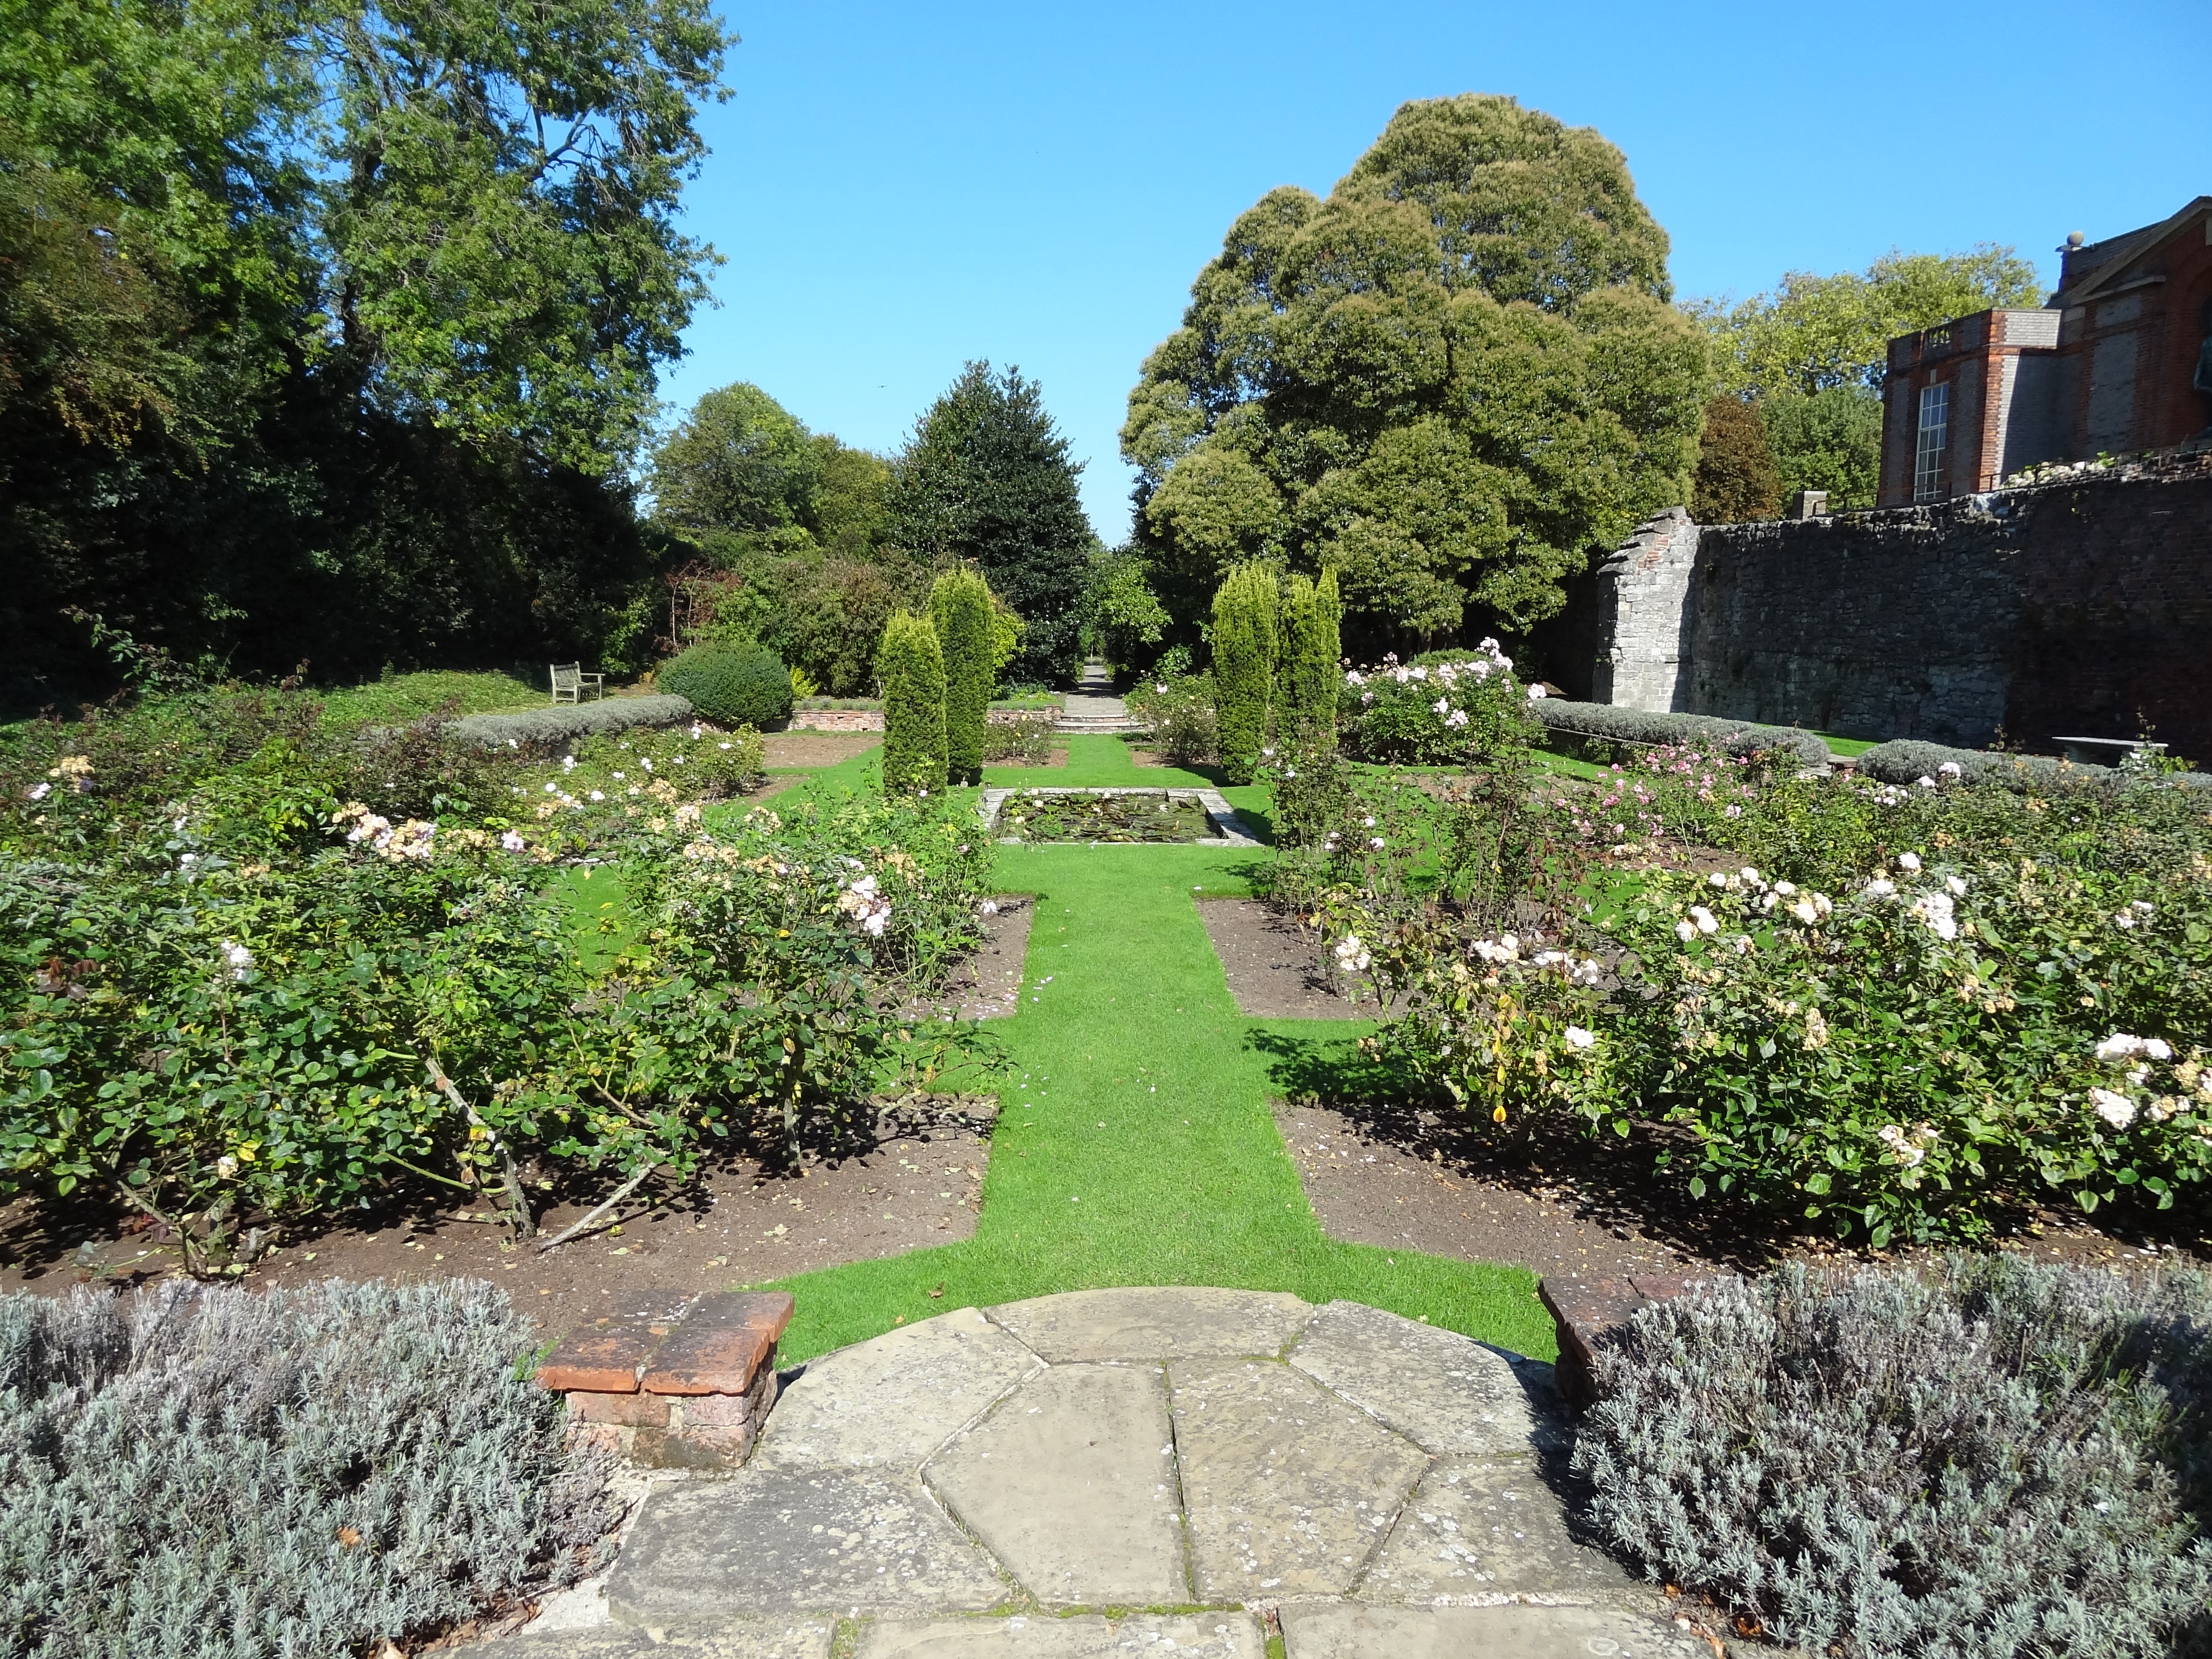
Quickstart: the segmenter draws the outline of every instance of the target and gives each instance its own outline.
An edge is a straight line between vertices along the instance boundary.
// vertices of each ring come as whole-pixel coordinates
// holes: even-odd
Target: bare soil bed
[[[1256,899],[1200,899],[1198,907],[1241,1012],[1252,1018],[1357,1019],[1375,1018],[1378,1011],[1373,1000],[1351,1001],[1326,972],[1319,939],[1292,920]]]
[[[771,769],[823,768],[833,766],[880,745],[884,738],[880,732],[832,732],[795,731],[763,733],[766,766]]]
[[[1000,896],[991,902],[998,907],[995,914],[984,919],[986,941],[955,969],[949,981],[938,994],[909,1008],[911,1013],[923,1009],[966,1020],[1008,1017],[1017,1011],[1028,942],[1035,915],[1034,900],[1024,896]]]
[[[243,1278],[254,1286],[296,1285],[325,1279],[408,1280],[477,1276],[501,1285],[555,1334],[653,1290],[719,1290],[970,1237],[989,1156],[988,1103],[972,1103],[964,1109],[894,1115],[862,1150],[786,1167],[777,1148],[736,1153],[685,1185],[663,1189],[650,1211],[549,1251],[505,1243],[506,1230],[480,1208],[394,1206],[316,1230],[295,1230]],[[114,1217],[87,1212],[38,1215],[20,1203],[0,1214],[0,1290],[62,1293],[79,1282],[139,1283],[177,1270],[177,1254]],[[581,1193],[548,1209],[540,1222],[547,1237],[587,1213],[598,1200]]]

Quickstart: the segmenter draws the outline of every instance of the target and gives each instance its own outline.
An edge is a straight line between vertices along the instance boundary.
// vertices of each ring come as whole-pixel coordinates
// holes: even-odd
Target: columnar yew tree
[[[1335,573],[1326,571],[1317,581],[1293,574],[1285,587],[1282,613],[1282,665],[1277,699],[1279,730],[1285,738],[1333,744],[1340,675],[1340,606]]]
[[[1214,598],[1212,611],[1213,673],[1216,687],[1218,750],[1224,771],[1232,783],[1249,783],[1255,772],[1266,736],[1279,647],[1278,580],[1276,568],[1264,561],[1250,561],[1232,568]]]
[[[1121,434],[1123,456],[1139,469],[1137,532],[1164,599],[1188,630],[1229,566],[1255,556],[1340,574],[1347,628],[1365,648],[1449,636],[1465,626],[1520,630],[1562,607],[1562,579],[1646,514],[1686,501],[1710,368],[1700,330],[1668,304],[1668,240],[1637,198],[1623,157],[1600,137],[1498,97],[1470,95],[1406,105],[1325,202],[1295,186],[1274,189],[1231,226],[1219,257],[1198,275],[1182,325],[1147,358]]]
[[[939,642],[931,622],[908,611],[895,611],[886,626],[876,662],[884,708],[885,734],[883,768],[885,793],[896,795],[945,787],[947,777],[945,663]]]
[[[930,593],[931,620],[942,653],[945,684],[945,722],[949,781],[957,783],[980,783],[988,708],[994,688],[996,660],[994,620],[989,588],[981,577],[968,568],[956,568],[938,576]]]
[[[892,544],[928,563],[948,558],[972,564],[1026,625],[1011,672],[1018,678],[1048,681],[1071,674],[1079,666],[1082,611],[1090,583],[1090,555],[1094,538],[1077,489],[1080,464],[1069,461],[1067,445],[1042,405],[1041,388],[1013,369],[995,376],[988,363],[974,362],[918,421],[912,440],[895,461],[888,497]]]

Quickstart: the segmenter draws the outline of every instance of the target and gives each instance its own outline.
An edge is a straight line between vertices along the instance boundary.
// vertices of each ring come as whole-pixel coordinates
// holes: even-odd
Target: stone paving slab
[[[1287,1357],[1290,1363],[1431,1452],[1443,1456],[1528,1452],[1537,1447],[1540,1431],[1556,1431],[1549,1415],[1533,1409],[1522,1377],[1502,1354],[1466,1337],[1362,1304],[1337,1301],[1317,1311]]]
[[[639,1656],[663,1654],[686,1656],[690,1659],[830,1659],[834,1630],[828,1620],[785,1620],[725,1625],[704,1628],[647,1631],[614,1625],[514,1637],[455,1650],[453,1659],[638,1659]]]
[[[927,1613],[996,1607],[1008,1592],[987,1555],[945,1516],[914,1477],[868,1471],[748,1471],[729,1480],[687,1484],[653,1493],[608,1576],[607,1600],[616,1621],[644,1627],[725,1620],[739,1615],[775,1613]]]
[[[1619,1601],[1637,1593],[1638,1582],[1609,1555],[1575,1541],[1566,1531],[1559,1504],[1529,1463],[1455,1460],[1437,1465],[1424,1478],[1357,1593],[1364,1601],[1440,1605],[1512,1594]]]
[[[781,1397],[750,1467],[757,1469],[878,1467],[911,1471],[1027,1376],[1042,1369],[1036,1356],[1013,1337],[969,1307],[915,1324],[816,1359]]]
[[[1345,1593],[1387,1535],[1393,1520],[1430,1460],[1424,1453],[1279,1361],[1251,1361],[1170,1364],[1171,1400],[1187,1509],[1194,1588],[1200,1599],[1248,1601],[1263,1596]]]
[[[1212,1288],[1113,1288],[1065,1293],[991,1308],[988,1316],[1050,1363],[1112,1360],[1152,1361],[1221,1356],[1276,1355],[1301,1331],[1312,1309],[1291,1295]]]
[[[1412,1609],[1337,1603],[1285,1606],[1280,1613],[1287,1659],[1713,1659],[1707,1644],[1655,1618],[1610,1610],[1516,1605],[1480,1607]]]
[[[1131,1659],[1131,1656],[1152,1656],[1158,1659],[1264,1659],[1266,1638],[1256,1620],[1246,1613],[1217,1613],[1189,1616],[1134,1615],[1113,1624],[1103,1617],[1020,1617],[881,1623],[870,1627],[861,1637],[854,1659]]]
[[[925,1478],[955,1514],[1041,1602],[1049,1605],[1143,1605],[1188,1601],[1177,1486],[1164,1379],[1158,1365],[1072,1365],[1053,1367],[1019,1390],[982,1422],[957,1438],[927,1466]]]

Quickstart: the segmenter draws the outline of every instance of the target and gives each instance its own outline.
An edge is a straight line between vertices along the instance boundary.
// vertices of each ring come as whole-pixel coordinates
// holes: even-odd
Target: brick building
[[[2169,449],[2212,433],[2212,196],[2204,196],[2161,222],[2091,245],[2071,237],[2063,252],[2061,283],[2046,308],[1989,310],[1890,342],[1879,506],[1905,506],[1990,490],[2008,475],[2037,463]]]

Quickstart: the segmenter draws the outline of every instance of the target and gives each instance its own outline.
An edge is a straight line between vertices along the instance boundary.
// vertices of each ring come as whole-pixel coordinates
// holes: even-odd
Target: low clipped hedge
[[[1786,728],[1723,717],[1650,711],[1558,698],[1544,698],[1531,703],[1532,711],[1549,732],[1643,745],[1700,744],[1717,744],[1731,754],[1784,750],[1792,753],[1802,766],[1825,768],[1833,760],[1824,740],[1799,728]]]
[[[2192,1272],[2141,1275],[2040,1265],[2002,1253],[1830,1278],[1795,1264],[1757,1282],[1721,1279],[1638,1310],[1626,1329],[1601,1342],[1596,1370],[1604,1397],[1581,1427],[1573,1464],[1592,1484],[1592,1520],[1606,1542],[1642,1561],[1650,1577],[1709,1594],[1783,1644],[1845,1659],[2136,1659],[2201,1650],[2212,1587],[2212,1552],[2201,1537],[2212,1472],[2212,1282]]]
[[[514,713],[471,715],[449,724],[445,730],[467,742],[485,748],[548,746],[589,736],[610,734],[633,728],[672,726],[695,718],[695,706],[684,696],[665,694],[612,699],[577,705],[560,705]]]
[[[788,719],[794,700],[788,668],[775,652],[763,646],[706,643],[690,647],[659,670],[657,683],[690,702],[701,717],[723,726],[748,725],[762,729]]]
[[[567,1449],[562,1401],[529,1381],[534,1332],[503,1292],[483,1282],[325,1284],[300,1291],[198,1288],[174,1279],[123,1298],[88,1286],[64,1297],[0,1297],[0,1652],[34,1659],[148,1659],[148,1656],[220,1656],[224,1659],[347,1659],[508,1606],[591,1572],[618,1512],[605,1490],[611,1463],[604,1453]]]
[[[1859,773],[1892,785],[1910,786],[1924,778],[1941,782],[1951,776],[1967,783],[1993,783],[2023,793],[2075,787],[2111,787],[2156,781],[2193,790],[2212,787],[2212,775],[2197,773],[2145,774],[2114,768],[2083,766],[2046,757],[1959,749],[1923,741],[1903,739],[1877,744],[1857,757]]]

